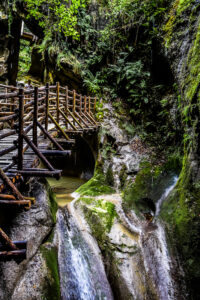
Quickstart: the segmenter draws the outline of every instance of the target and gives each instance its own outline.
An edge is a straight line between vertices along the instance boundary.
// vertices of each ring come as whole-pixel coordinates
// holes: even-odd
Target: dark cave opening
[[[154,84],[160,85],[164,85],[169,86],[173,85],[174,81],[174,77],[168,61],[165,55],[161,51],[161,47],[160,43],[156,40],[153,40],[152,45],[152,49],[151,68],[151,73]]]
[[[81,137],[76,138],[76,144],[74,149],[72,150],[67,150],[69,151],[68,155],[64,157],[50,158],[48,156],[48,159],[55,168],[63,171],[62,174],[64,176],[71,176],[78,177],[83,179],[88,180],[92,177],[94,173],[95,163],[95,149],[93,152],[92,147],[91,145],[90,147],[90,142],[86,141],[87,140]],[[61,146],[65,147],[65,144]]]

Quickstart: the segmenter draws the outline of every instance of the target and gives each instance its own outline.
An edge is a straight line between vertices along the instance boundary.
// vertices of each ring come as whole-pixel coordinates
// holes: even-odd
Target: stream
[[[58,252],[58,258],[61,292],[61,300],[98,300],[96,299],[108,300],[113,299],[112,291],[105,272],[103,260],[96,241],[93,237],[85,238],[86,234],[84,229],[77,225],[75,211],[71,210],[70,206],[74,207],[72,200],[74,200],[73,193],[80,185],[84,184],[85,180],[74,177],[63,176],[60,181],[49,179],[48,180],[53,190],[56,194],[57,202],[60,208],[57,213]],[[156,202],[155,220],[148,226],[143,227],[143,223],[134,224],[134,222],[128,226],[130,232],[135,229],[139,232],[140,239],[138,245],[141,249],[141,254],[143,258],[144,265],[143,274],[148,274],[149,278],[153,285],[152,287],[159,300],[169,300],[176,299],[176,285],[172,277],[173,264],[168,251],[164,229],[159,220],[157,220],[163,202],[168,196],[173,189],[178,179],[177,175],[173,175],[166,179],[163,185],[159,186],[159,197]],[[135,290],[134,294],[137,295],[138,299],[143,300],[143,296]],[[125,215],[126,222],[129,222]]]
[[[72,195],[73,192],[79,188],[77,187],[79,187],[87,181],[88,180],[86,180],[76,177],[62,176],[59,181],[54,178],[47,178],[47,180],[51,187],[53,191],[56,195],[56,200],[59,206],[62,207],[66,206],[69,202],[71,202],[74,198]]]

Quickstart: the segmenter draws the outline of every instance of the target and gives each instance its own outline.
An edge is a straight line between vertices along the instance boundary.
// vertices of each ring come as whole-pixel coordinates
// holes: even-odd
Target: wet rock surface
[[[102,195],[92,199],[88,197],[82,198],[73,202],[69,205],[74,208],[71,210],[79,225],[79,229],[91,235],[96,238],[104,258],[107,273],[114,295],[115,299],[160,299],[164,300],[180,299],[186,299],[184,295],[182,296],[179,295],[180,287],[174,276],[175,273],[180,275],[179,265],[175,257],[171,256],[168,250],[165,233],[162,224],[158,221],[150,222],[139,220],[132,210],[127,217],[124,212],[121,205],[122,200],[119,194],[113,194],[111,195]],[[109,231],[105,225],[105,219],[104,214],[109,213],[101,207],[107,207],[107,203],[112,203],[115,207],[116,215]]]
[[[114,109],[110,103],[106,103],[104,106],[104,119],[102,123],[102,130],[100,142],[100,145],[102,145],[103,150],[102,152],[100,148],[100,157],[104,162],[104,173],[106,174],[110,168],[114,178],[114,184],[117,188],[123,185],[124,181],[133,178],[133,175],[137,174],[141,161],[148,158],[151,150],[144,145],[141,140],[138,136],[133,134],[129,134],[122,128],[122,124],[120,122],[126,123],[130,125],[124,116],[119,116],[114,110]]]
[[[17,263],[16,261],[0,262],[0,300],[16,299],[19,300],[27,299],[42,299],[42,296],[44,288],[43,284],[47,275],[47,269],[45,261],[39,250],[39,248],[43,242],[43,241],[49,234],[51,232],[54,225],[54,221],[50,207],[50,204],[48,198],[48,193],[44,184],[36,182],[31,184],[31,188],[33,192],[33,196],[36,197],[36,203],[27,211],[23,211],[14,217],[10,225],[9,231],[11,240],[28,241],[27,248],[27,259]]]

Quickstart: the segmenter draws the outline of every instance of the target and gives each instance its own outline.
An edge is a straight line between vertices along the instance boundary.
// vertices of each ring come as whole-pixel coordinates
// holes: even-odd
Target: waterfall
[[[158,216],[160,212],[163,201],[166,199],[175,186],[178,180],[178,176],[175,175],[172,180],[172,184],[169,185],[165,190],[158,201],[156,203],[156,211],[155,216]]]
[[[67,209],[59,209],[57,217],[58,222],[57,224],[58,228],[59,248],[58,255],[60,279],[61,293],[62,300],[95,300],[99,299],[104,300],[112,300],[113,298],[110,286],[109,284],[104,270],[103,263],[100,263],[98,259],[92,251],[74,222],[72,216],[69,216]]]
[[[171,276],[173,272],[176,267],[173,265],[172,260],[169,254],[166,239],[165,232],[163,227],[161,223],[157,220],[155,224],[149,224],[149,230],[147,225],[147,231],[142,234],[141,238],[141,242],[144,261],[145,268],[151,279],[155,289],[156,289],[158,294],[159,300],[172,300],[176,299],[176,284]],[[156,217],[159,213],[163,202],[169,195],[177,183],[178,177],[174,176],[170,185],[166,188],[156,204]]]

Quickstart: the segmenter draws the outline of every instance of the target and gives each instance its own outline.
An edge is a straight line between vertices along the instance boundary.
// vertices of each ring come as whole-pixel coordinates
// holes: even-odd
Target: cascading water
[[[105,273],[103,262],[101,258],[100,251],[94,238],[90,236],[91,242],[86,237],[85,228],[77,224],[77,217],[81,219],[82,217],[76,210],[75,199],[68,207],[60,208],[57,214],[58,254],[61,293],[62,300],[99,300],[97,299],[108,300],[113,299],[112,291]],[[129,231],[134,232],[138,235],[138,246],[141,250],[141,256],[144,266],[141,270],[141,274],[138,274],[139,277],[146,278],[150,284],[151,294],[150,299],[169,300],[173,300],[177,299],[177,285],[173,278],[174,269],[176,273],[176,267],[170,256],[168,251],[164,229],[160,221],[156,218],[154,222],[141,222],[132,211],[133,216],[131,221],[125,214],[120,204],[115,207],[121,221]],[[177,182],[179,177],[170,175],[157,188],[157,199],[155,216],[158,216],[163,202],[167,198]],[[139,299],[143,299],[143,294],[134,289],[134,294],[138,295]],[[114,198],[120,203],[120,194],[117,199],[115,194]],[[146,281],[144,280],[144,287]]]
[[[143,254],[145,268],[150,277],[159,298],[159,300],[171,300],[176,299],[176,285],[172,277],[173,269],[175,269],[169,254],[167,245],[166,241],[165,232],[161,223],[157,219],[156,223],[147,225],[141,237],[142,250]],[[156,211],[155,215],[158,216],[163,202],[169,195],[175,186],[178,179],[175,175],[172,179],[172,183],[166,188],[160,198],[156,204]]]
[[[155,216],[158,216],[160,212],[163,201],[166,199],[175,186],[178,180],[178,176],[174,175],[176,176],[173,176],[172,181],[172,183],[166,188],[164,192],[160,198],[156,203],[156,209]]]
[[[59,209],[57,216],[57,226],[59,243],[59,248],[58,255],[61,290],[61,294],[62,300],[94,300],[96,299],[109,300],[113,299],[112,292],[105,273],[103,263],[98,258],[86,242],[83,237],[72,218],[69,214],[66,208],[64,209]]]

